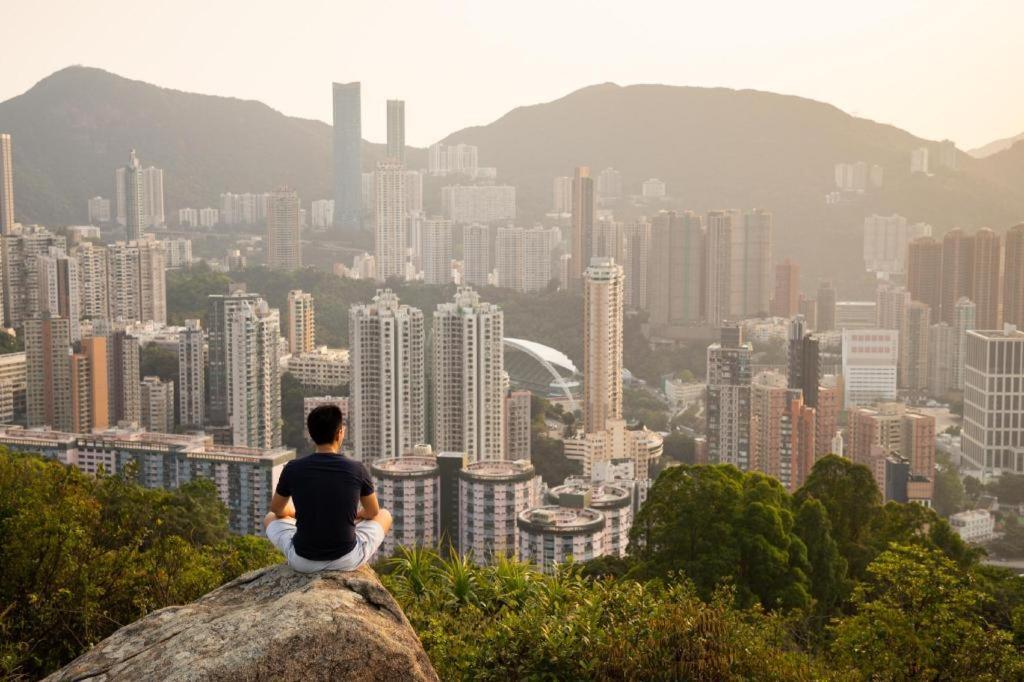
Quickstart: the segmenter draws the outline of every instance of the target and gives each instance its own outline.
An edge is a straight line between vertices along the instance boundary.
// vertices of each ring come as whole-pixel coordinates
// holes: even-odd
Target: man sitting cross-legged
[[[345,431],[341,410],[336,405],[323,405],[310,412],[306,426],[317,448],[313,454],[288,462],[281,473],[264,525],[268,538],[285,556],[288,564],[296,571],[310,573],[327,570],[351,571],[368,562],[378,549],[392,525],[391,513],[379,507],[372,480],[363,464],[338,453]]]

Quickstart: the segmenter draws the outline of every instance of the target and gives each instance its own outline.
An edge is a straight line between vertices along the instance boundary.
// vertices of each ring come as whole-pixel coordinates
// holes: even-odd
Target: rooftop
[[[574,508],[555,505],[549,505],[527,510],[519,514],[518,521],[518,526],[524,530],[541,533],[555,533],[564,534],[599,531],[605,526],[605,518],[602,512],[589,508]]]

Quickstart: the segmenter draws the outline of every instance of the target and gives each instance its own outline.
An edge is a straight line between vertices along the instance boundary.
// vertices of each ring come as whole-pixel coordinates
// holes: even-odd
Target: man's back
[[[276,490],[280,495],[292,498],[295,506],[297,529],[294,538],[294,549],[299,556],[313,560],[331,561],[347,554],[356,546],[355,523],[360,498],[374,493],[372,481],[366,469],[360,462],[332,453],[315,453],[288,463],[282,473]]]

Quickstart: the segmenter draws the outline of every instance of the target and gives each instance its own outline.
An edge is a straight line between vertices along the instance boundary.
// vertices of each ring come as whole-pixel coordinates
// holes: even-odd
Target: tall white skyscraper
[[[452,281],[453,238],[452,233],[452,221],[442,218],[430,218],[423,221],[422,236],[422,252],[421,256],[424,281],[429,284],[443,285]]]
[[[434,447],[440,452],[465,452],[467,462],[505,459],[504,414],[503,314],[498,306],[480,301],[479,295],[468,287],[459,287],[453,302],[439,305],[433,316],[433,406]]]
[[[423,314],[419,309],[400,304],[396,295],[389,289],[378,291],[371,304],[354,305],[350,311],[349,331],[350,339],[352,428],[356,459],[367,463],[383,458],[402,456],[411,453],[415,445],[423,442],[425,435],[425,417],[424,358],[425,346]]]
[[[463,282],[475,286],[484,286],[488,284],[488,279],[491,271],[490,258],[490,229],[487,225],[479,224],[472,224],[465,227],[463,233]]]
[[[266,235],[267,267],[272,269],[293,270],[302,268],[302,260],[300,234],[300,205],[298,193],[286,188],[281,188],[270,194],[268,203],[266,221]]]
[[[375,178],[376,197],[375,238],[375,255],[378,280],[383,281],[393,277],[404,278],[405,274],[406,238],[406,218],[405,171],[400,163],[391,160],[378,163]]]
[[[149,235],[146,239],[124,242],[116,242],[108,247],[108,271],[111,318],[132,321],[166,323],[166,267],[163,246]]]
[[[539,227],[523,230],[523,260],[522,279],[520,291],[530,293],[544,290],[552,280],[552,256],[554,235],[552,231]]]
[[[141,239],[143,230],[146,225],[145,214],[145,184],[141,164],[134,149],[130,153],[128,165],[118,169],[115,175],[116,187],[117,216],[118,222],[126,227],[128,241]]]
[[[386,147],[387,157],[404,165],[405,161],[405,102],[401,100],[387,100],[387,143]]]
[[[13,233],[14,219],[12,136],[9,134],[0,132],[0,235],[7,235]]]
[[[842,337],[842,364],[844,383],[844,404],[848,407],[869,406],[877,402],[896,400],[900,335],[898,330],[873,329],[844,329]]]
[[[279,357],[280,324],[278,310],[270,308],[266,301],[260,299],[254,302],[244,302],[237,306],[227,321],[226,337],[227,343],[226,367],[229,380],[230,421],[234,445],[261,448],[272,448],[281,446],[281,395]]]
[[[185,326],[179,334],[178,343],[178,398],[180,423],[187,427],[200,427],[205,424],[205,369],[204,336],[200,321],[196,319],[185,320]]]
[[[495,243],[495,267],[497,274],[497,286],[518,290],[522,290],[524,264],[524,229],[515,227],[499,227],[496,232]]]
[[[583,280],[584,298],[584,358],[583,362],[584,402],[584,429],[586,433],[604,431],[609,420],[622,419],[622,372],[624,281],[623,269],[610,258],[594,257],[584,272]]]
[[[314,303],[312,294],[298,290],[291,290],[287,296],[288,318],[288,340],[290,353],[295,354],[305,353],[313,351],[315,347],[315,326]]]
[[[164,199],[163,170],[152,166],[142,169],[141,178],[143,189],[143,224],[148,227],[155,227],[164,225],[166,221]]]

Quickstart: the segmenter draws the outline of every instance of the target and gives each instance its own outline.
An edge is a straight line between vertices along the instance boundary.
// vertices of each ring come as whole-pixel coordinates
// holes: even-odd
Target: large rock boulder
[[[425,651],[399,606],[371,569],[364,567],[354,572],[329,572],[313,575],[298,574],[282,564],[246,574],[192,603],[159,610],[119,630],[48,679],[53,680],[290,680],[438,680]]]

